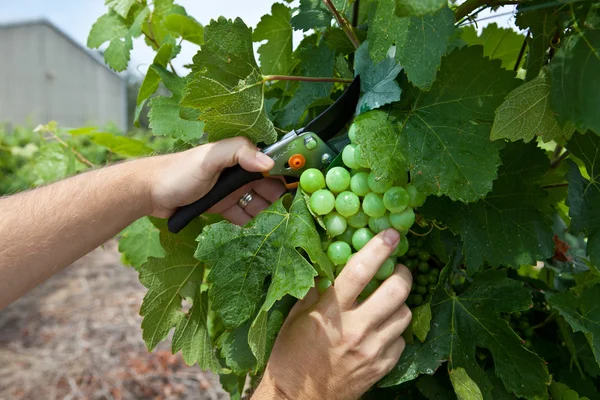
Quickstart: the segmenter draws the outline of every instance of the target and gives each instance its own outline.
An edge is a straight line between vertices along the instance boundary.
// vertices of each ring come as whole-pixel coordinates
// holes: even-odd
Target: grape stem
[[[458,7],[455,13],[457,21],[460,21],[472,13],[472,12],[481,7],[491,7],[507,5],[514,5],[522,3],[518,0],[467,0]]]
[[[323,0],[323,2],[326,6],[331,12],[334,16],[336,20],[347,36],[355,48],[356,50],[361,45],[360,41],[356,35],[353,27],[349,21],[345,17],[341,15],[330,0]]]
[[[60,138],[56,133],[51,130],[47,130],[48,133],[61,145],[73,153],[78,160],[92,168],[96,168],[96,165],[89,160],[80,153],[74,148]]]
[[[352,79],[341,78],[329,77],[312,77],[298,76],[276,75],[267,75],[263,76],[262,83],[269,81],[292,81],[315,82],[331,82],[348,83],[352,83]]]

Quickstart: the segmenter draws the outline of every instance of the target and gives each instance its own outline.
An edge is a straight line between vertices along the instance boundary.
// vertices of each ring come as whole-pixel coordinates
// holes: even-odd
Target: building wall
[[[124,80],[100,63],[84,50],[50,25],[45,23],[5,27],[0,27],[0,117],[0,123],[23,124],[37,124],[55,120],[62,126],[77,127],[88,125],[102,125],[109,122],[113,122],[124,131],[127,126],[127,110],[126,87]]]

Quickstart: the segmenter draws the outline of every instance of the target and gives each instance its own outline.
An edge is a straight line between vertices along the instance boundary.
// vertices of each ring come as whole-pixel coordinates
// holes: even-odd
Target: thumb
[[[224,168],[231,167],[238,164],[247,171],[254,172],[261,172],[269,170],[274,166],[274,161],[268,156],[257,149],[247,138],[241,137],[237,137],[223,140],[209,145],[205,148],[204,163],[207,169],[215,173],[220,173]]]

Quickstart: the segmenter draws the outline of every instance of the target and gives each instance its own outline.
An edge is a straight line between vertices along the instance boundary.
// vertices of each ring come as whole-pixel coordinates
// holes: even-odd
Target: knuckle
[[[358,261],[354,263],[353,262],[350,268],[346,268],[347,272],[347,276],[352,284],[361,285],[365,285],[369,282],[370,278],[369,274],[367,273],[365,263]]]
[[[399,303],[404,301],[406,298],[410,289],[406,283],[400,279],[392,279],[386,287],[387,296],[390,301]]]
[[[403,313],[403,317],[409,324],[411,320],[412,322],[412,312],[409,307],[405,304],[402,305],[401,312]]]
[[[398,344],[400,349],[400,355],[402,354],[406,347],[406,343],[405,339],[401,336],[398,340]]]
[[[372,363],[378,359],[380,353],[380,349],[374,346],[363,346],[360,351],[360,355],[363,359],[368,361],[368,362]]]
[[[342,337],[342,342],[352,348],[359,348],[364,341],[366,336],[366,331],[357,329],[351,331],[347,331]]]

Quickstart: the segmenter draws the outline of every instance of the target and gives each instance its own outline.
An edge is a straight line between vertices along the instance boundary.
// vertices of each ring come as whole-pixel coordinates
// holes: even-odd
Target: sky
[[[106,10],[103,0],[0,0],[0,24],[39,19],[47,19],[79,43],[85,46],[88,34],[92,25]],[[242,17],[247,25],[255,27],[262,15],[269,13],[271,5],[275,0],[176,0],[176,3],[185,7],[188,13],[205,26],[212,19],[222,15],[228,18]],[[135,74],[143,76],[154,57],[154,51],[144,43],[142,39],[137,39],[134,43],[129,68]],[[190,62],[198,47],[185,41],[181,53],[173,63],[177,70],[183,70],[183,65]],[[485,20],[480,24],[480,29],[488,23],[495,22],[502,26],[515,28],[513,19],[508,16],[502,16],[498,18]],[[303,35],[299,32],[295,32],[294,42],[298,43]],[[505,7],[498,12],[499,15],[512,9]],[[487,17],[489,13],[483,12],[479,17]]]

